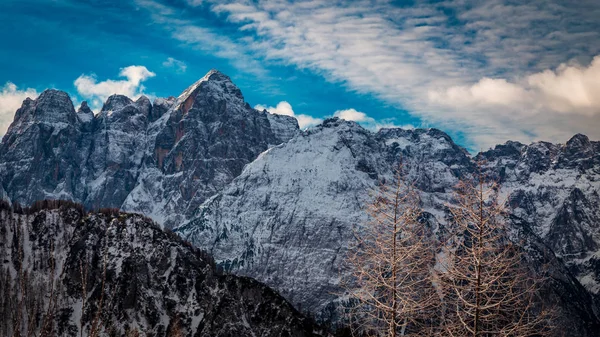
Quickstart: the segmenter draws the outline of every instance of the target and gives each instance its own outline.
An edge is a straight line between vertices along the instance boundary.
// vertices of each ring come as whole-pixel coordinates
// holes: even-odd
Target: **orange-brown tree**
[[[347,261],[352,275],[346,284],[352,304],[348,309],[349,317],[355,333],[366,335],[410,336],[433,335],[433,320],[440,299],[433,286],[431,276],[435,260],[435,249],[426,225],[422,223],[419,196],[416,189],[405,180],[400,166],[395,174],[391,184],[382,184],[373,194],[373,200],[366,209],[370,219],[368,223],[355,231],[355,243],[350,247]]]
[[[449,223],[450,235],[443,253],[439,259],[438,283],[444,294],[443,334],[456,337],[511,336],[520,337],[549,335],[551,331],[548,321],[551,311],[544,310],[536,306],[539,286],[542,279],[538,277],[526,266],[522,249],[510,239],[505,210],[498,197],[499,185],[486,182],[483,175],[479,174],[475,179],[461,181],[456,188],[454,203],[448,206],[451,219]]]

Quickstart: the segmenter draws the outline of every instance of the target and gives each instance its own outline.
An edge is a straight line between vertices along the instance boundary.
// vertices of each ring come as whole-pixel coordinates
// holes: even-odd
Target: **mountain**
[[[172,227],[187,218],[208,197],[220,190],[242,171],[243,167],[271,146],[285,142],[299,132],[296,120],[292,117],[276,115],[252,109],[244,100],[241,92],[225,74],[212,70],[182,93],[178,98],[156,99],[153,104],[144,95],[135,101],[121,95],[110,96],[98,114],[94,115],[85,102],[76,113],[68,94],[57,90],[45,90],[36,100],[26,99],[0,144],[0,192],[5,200],[27,205],[42,199],[63,199],[78,202],[90,209],[109,207],[146,214],[166,227]]]
[[[501,194],[508,201],[510,225],[516,238],[523,241],[533,268],[549,267],[549,277],[543,298],[561,308],[560,324],[573,336],[593,336],[600,328],[600,143],[577,134],[565,144],[538,142],[527,145],[511,141],[473,156],[438,129],[382,129],[373,133],[355,123],[333,118],[312,129],[300,131],[295,118],[254,110],[244,100],[241,91],[223,74],[213,70],[178,96],[151,101],[143,96],[135,101],[120,95],[111,96],[97,115],[84,102],[76,112],[66,92],[46,90],[36,100],[26,99],[0,144],[0,200],[27,205],[43,199],[63,199],[82,203],[86,209],[114,208],[144,214],[168,229],[177,226],[176,233],[213,255],[220,266],[236,274],[250,276],[272,287],[301,310],[325,321],[337,321],[336,306],[345,299],[339,281],[346,271],[342,267],[353,229],[366,221],[364,206],[369,200],[369,191],[381,182],[389,181],[400,160],[419,191],[426,216],[424,225],[430,226],[435,240],[443,236],[453,189],[460,178],[474,174],[479,168],[502,184]]]
[[[472,163],[466,151],[454,144],[450,138],[438,130],[382,130],[376,135],[355,123],[337,119],[327,119],[324,123],[281,145],[271,148],[246,167],[243,173],[222,191],[205,202],[194,219],[175,229],[178,233],[198,246],[209,250],[225,268],[253,276],[275,287],[291,301],[312,312],[322,312],[339,291],[339,273],[356,225],[368,221],[363,207],[369,202],[369,191],[380,181],[389,180],[400,158],[417,186],[424,192],[423,201],[427,210],[433,215],[444,216],[443,208],[460,176],[471,169]],[[438,225],[432,215],[432,226]]]
[[[198,210],[195,218],[176,228],[176,232],[196,245],[208,250],[222,266],[238,274],[251,276],[273,287],[299,308],[316,314],[320,320],[334,319],[335,304],[344,299],[339,279],[348,271],[342,268],[348,245],[353,239],[353,228],[367,220],[364,208],[370,197],[369,193],[379,182],[389,180],[400,159],[410,179],[419,189],[429,226],[440,236],[447,218],[446,206],[451,200],[451,193],[459,178],[475,172],[478,159],[485,160],[484,169],[504,183],[502,192],[509,200],[512,228],[527,244],[532,265],[551,265],[551,281],[548,285],[547,299],[561,308],[565,326],[570,326],[573,336],[593,336],[600,326],[596,285],[599,280],[597,261],[600,238],[596,229],[600,219],[597,200],[599,188],[598,142],[578,141],[582,136],[576,136],[565,145],[538,143],[526,146],[511,142],[473,158],[441,131],[434,129],[383,129],[374,134],[355,123],[329,118],[323,124],[263,153],[222,191],[209,199]],[[584,148],[573,149],[575,143]]]
[[[21,322],[44,322],[42,313],[52,312],[47,336],[79,336],[82,329],[85,336],[89,334],[98,316],[103,336],[122,336],[129,330],[137,330],[148,336],[174,336],[175,326],[179,328],[182,336],[321,336],[326,334],[295,310],[287,301],[266,286],[251,279],[221,273],[207,254],[193,247],[172,233],[161,230],[159,226],[145,216],[123,213],[114,210],[86,213],[81,206],[66,202],[38,202],[31,209],[13,208],[6,203],[0,205],[0,318],[0,334],[4,336],[12,335],[12,323],[19,313],[32,310],[30,314],[21,316]],[[17,289],[25,289],[24,301],[19,301]],[[17,288],[17,280],[24,286]]]

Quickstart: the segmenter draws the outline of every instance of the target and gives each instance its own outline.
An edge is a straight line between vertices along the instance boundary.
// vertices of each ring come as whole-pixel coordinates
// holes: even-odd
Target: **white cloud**
[[[377,120],[369,116],[365,113],[352,108],[349,109],[334,111],[333,117],[338,117],[342,119],[350,121],[354,121],[360,124],[364,127],[371,130],[376,131],[382,128],[393,128],[414,129],[414,126],[409,124],[403,125],[399,125],[390,120]]]
[[[277,2],[215,3],[212,8],[215,12],[240,26],[240,31],[248,35],[244,41],[253,57],[262,56],[266,61],[308,69],[359,92],[372,93],[390,103],[408,110],[428,124],[443,128],[461,130],[479,148],[510,139],[525,141],[540,139],[563,141],[575,132],[587,133],[591,137],[600,138],[600,128],[592,127],[589,118],[596,113],[595,66],[584,68],[567,63],[574,59],[586,64],[595,55],[600,55],[600,25],[597,20],[600,7],[591,0],[565,4],[557,1],[535,0],[520,3],[503,0],[478,1],[474,0],[434,2],[418,1],[412,6],[395,7],[388,1],[359,0],[351,2],[319,0],[296,2],[282,0]],[[566,123],[563,117],[566,112],[576,117]]]
[[[23,90],[19,90],[16,85],[10,82],[7,82],[0,92],[0,135],[4,134],[13,120],[16,110],[21,107],[24,100],[28,97],[34,99],[39,95],[35,89],[29,88]]]
[[[363,112],[358,111],[352,108],[351,109],[341,110],[336,111],[334,114],[335,117],[337,117],[350,121],[362,122],[367,121],[374,121],[374,119],[369,117]]]
[[[550,111],[568,114],[595,115],[600,113],[600,55],[595,57],[588,67],[573,65],[561,64],[555,71],[550,69],[529,75],[517,82],[512,83],[505,79],[496,79],[484,78],[472,86],[454,86],[442,91],[430,91],[429,98],[436,103],[460,107],[478,106],[491,109],[495,106],[502,106],[530,113],[535,113],[541,111]]]
[[[303,114],[296,115],[289,103],[285,101],[281,101],[274,107],[270,106],[268,107],[264,105],[258,104],[254,108],[258,110],[266,110],[271,113],[274,114],[284,115],[293,117],[297,119],[300,128],[302,129],[319,124],[324,120]]]
[[[98,102],[104,102],[111,95],[116,94],[120,94],[136,99],[143,94],[145,88],[142,84],[143,81],[155,76],[155,73],[151,72],[144,66],[139,66],[133,65],[121,69],[119,76],[126,78],[123,80],[107,80],[98,82],[95,75],[80,75],[74,82],[77,91],[83,98],[90,99],[93,105],[96,106]]]
[[[235,67],[240,70],[253,75],[263,77],[266,75],[266,71],[260,62],[245,49],[245,42],[243,39],[238,41],[227,36],[220,34],[219,30],[210,29],[205,26],[196,25],[194,21],[186,19],[182,19],[181,10],[172,8],[152,0],[135,0],[136,4],[150,12],[155,23],[162,24],[165,30],[169,32],[173,38],[186,44],[190,47],[201,51],[208,52],[214,56],[226,59]],[[203,5],[205,1],[199,0],[186,0],[188,5],[194,7]]]
[[[450,116],[459,120],[468,121],[474,142],[484,147],[491,146],[501,139],[511,139],[526,142],[536,140],[547,140],[565,142],[575,133],[580,132],[592,137],[599,138],[600,116],[600,56],[596,56],[588,66],[562,64],[554,70],[548,69],[525,76],[512,82],[503,78],[494,79],[484,78],[472,85],[453,86],[446,89],[429,92],[430,102],[443,111],[449,111]]]
[[[588,67],[584,67],[577,65],[570,66],[566,64],[561,64],[556,71],[548,70],[528,76],[527,83],[537,95],[542,97],[541,102],[545,102],[548,107],[558,112],[567,113],[579,113],[589,115],[595,115],[600,114],[600,55],[597,55]]]
[[[167,68],[174,68],[177,72],[181,73],[185,73],[187,69],[187,64],[184,62],[168,56],[167,60],[162,63],[163,66]]]

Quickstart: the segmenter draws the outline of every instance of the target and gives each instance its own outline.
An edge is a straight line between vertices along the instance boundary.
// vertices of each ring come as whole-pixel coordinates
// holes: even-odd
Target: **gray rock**
[[[85,213],[80,206],[62,203],[42,203],[29,210],[14,210],[3,203],[0,207],[0,289],[15,287],[17,271],[21,265],[28,276],[24,284],[31,287],[28,300],[41,300],[40,318],[48,304],[49,295],[54,294],[55,312],[51,336],[80,336],[80,329],[86,336],[99,306],[102,302],[101,336],[124,336],[128,328],[137,328],[143,335],[166,336],[176,320],[184,336],[327,336],[324,331],[302,315],[277,293],[252,279],[224,274],[217,270],[211,257],[183,241],[171,232],[165,232],[151,220],[142,216],[109,211]],[[0,335],[11,335],[11,318],[15,313],[10,307],[12,298],[9,292],[1,291],[0,296]],[[86,307],[82,310],[82,281],[86,275]],[[53,272],[48,262],[51,255],[58,269]],[[54,291],[48,284],[52,276],[55,281]]]
[[[76,114],[68,94],[55,90],[44,91],[36,100],[26,99],[16,115],[0,146],[0,177],[4,199],[27,205],[42,199],[64,199],[80,202],[90,209],[109,207],[147,214],[166,227],[173,227],[188,218],[205,199],[219,191],[236,176],[240,174],[244,166],[270,147],[286,141],[299,132],[296,120],[288,116],[276,116],[250,108],[244,101],[241,92],[226,75],[213,70],[182,93],[178,98],[156,99],[153,106],[145,95],[134,101],[122,95],[111,95],[96,117],[84,101]]]

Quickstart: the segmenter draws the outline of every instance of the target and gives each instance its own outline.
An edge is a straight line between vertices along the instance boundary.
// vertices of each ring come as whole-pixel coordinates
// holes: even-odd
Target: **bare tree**
[[[419,195],[412,185],[405,182],[401,165],[396,172],[391,185],[382,185],[375,193],[373,202],[366,208],[371,220],[367,226],[355,232],[356,242],[351,246],[347,261],[352,274],[347,286],[352,304],[348,309],[354,332],[370,335],[407,336],[433,335],[432,317],[439,301],[439,297],[431,283],[431,275],[435,260],[435,250],[426,226],[419,221],[422,213],[419,207]]]
[[[439,284],[444,291],[444,308],[443,327],[447,336],[516,336],[520,337],[548,335],[550,328],[547,322],[549,311],[536,307],[536,296],[541,279],[537,277],[526,267],[522,250],[509,239],[509,232],[506,224],[504,207],[498,200],[498,186],[493,183],[486,183],[483,175],[479,174],[476,179],[463,181],[456,187],[455,204],[449,206],[451,218],[449,225],[451,234],[440,260]]]

